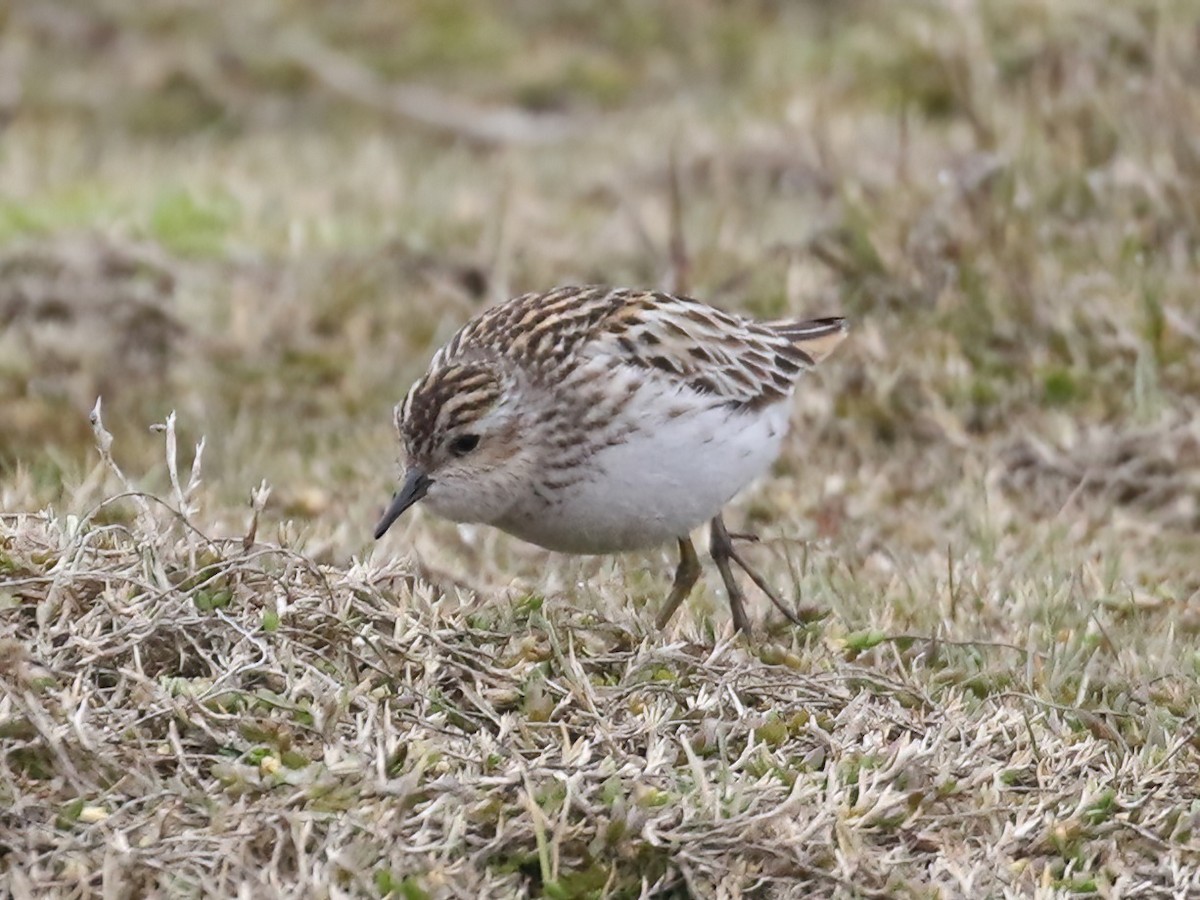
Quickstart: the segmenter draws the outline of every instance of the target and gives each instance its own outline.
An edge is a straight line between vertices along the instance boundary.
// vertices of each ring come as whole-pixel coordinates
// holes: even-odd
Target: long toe
[[[805,624],[800,617],[787,606],[765,579],[736,552],[731,552],[730,557],[747,575],[752,581],[768,598],[785,617],[794,624],[799,625]]]
[[[761,539],[759,535],[749,532],[738,532],[734,533],[729,533],[728,536],[731,541],[738,541],[748,543],[758,543]]]
[[[730,561],[734,562],[770,600],[775,607],[793,624],[801,626],[812,620],[811,614],[805,619],[789,608],[760,574],[741,555],[733,546],[732,541],[735,536],[729,533],[723,521],[722,515],[718,515],[711,521],[710,550],[730,593],[731,611],[734,611],[735,625],[739,617],[745,621],[745,613],[742,607],[742,594],[737,590],[738,599],[735,608],[734,591],[736,584],[729,566]],[[742,534],[736,537],[757,541],[757,536]]]

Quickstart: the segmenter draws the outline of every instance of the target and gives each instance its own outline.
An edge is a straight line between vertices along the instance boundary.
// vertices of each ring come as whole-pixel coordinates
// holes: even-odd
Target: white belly
[[[661,403],[647,397],[649,408],[639,416],[647,424],[626,442],[600,450],[588,463],[587,477],[553,495],[553,502],[525,505],[497,525],[516,536],[550,549],[576,553],[610,553],[652,547],[680,538],[716,515],[737,493],[766,472],[777,455],[787,428],[790,402],[775,403],[759,411],[734,412],[724,408],[697,408],[670,420],[661,417]]]

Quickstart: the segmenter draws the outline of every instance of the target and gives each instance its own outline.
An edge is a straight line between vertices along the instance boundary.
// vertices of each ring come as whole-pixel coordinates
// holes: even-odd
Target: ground
[[[56,4],[19,0],[5,8],[0,101],[0,893],[30,896],[354,896],[1179,897],[1200,895],[1200,568],[1200,140],[1200,4],[1178,0],[928,0],[924,2],[418,2],[205,4],[168,0]],[[376,545],[370,532],[396,481],[398,452],[389,412],[439,343],[483,305],[521,291],[580,281],[679,289],[748,315],[848,315],[853,336],[801,389],[786,450],[770,477],[729,509],[731,527],[762,535],[747,552],[785,595],[822,614],[796,629],[754,594],[755,639],[734,637],[715,571],[664,633],[652,626],[673,569],[669,550],[604,560],[554,556],[485,529],[459,529],[417,512]]]

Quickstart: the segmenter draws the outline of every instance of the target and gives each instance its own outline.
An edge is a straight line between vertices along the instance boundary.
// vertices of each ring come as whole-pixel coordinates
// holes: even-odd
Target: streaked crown
[[[440,455],[445,446],[457,436],[470,433],[472,426],[496,408],[505,395],[509,380],[498,366],[485,358],[454,362],[432,369],[413,386],[404,401],[396,410],[396,425],[410,458],[426,464]]]

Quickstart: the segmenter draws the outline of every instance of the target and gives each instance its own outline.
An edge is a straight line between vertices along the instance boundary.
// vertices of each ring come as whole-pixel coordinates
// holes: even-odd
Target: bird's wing
[[[485,311],[456,334],[438,355],[450,358],[485,348],[511,359],[523,369],[550,379],[566,379],[576,367],[599,360],[644,371],[668,385],[685,386],[720,402],[756,408],[786,397],[801,374],[827,355],[847,334],[842,318],[761,323],[735,316],[693,299],[660,292],[590,287],[563,287],[547,293],[524,295]]]
[[[800,376],[828,353],[845,335],[845,320],[829,319],[802,322],[760,323],[727,313],[695,300],[656,292],[625,292],[625,299],[618,311],[603,320],[592,345],[610,353],[621,363],[647,370],[722,402],[754,409],[787,397]]]

